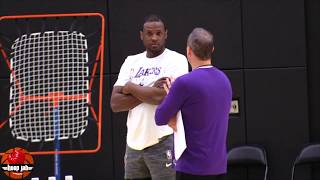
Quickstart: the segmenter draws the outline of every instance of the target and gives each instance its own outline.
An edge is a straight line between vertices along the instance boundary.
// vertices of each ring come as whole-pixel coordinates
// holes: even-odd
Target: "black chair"
[[[228,161],[228,166],[246,166],[244,167],[253,166],[265,166],[264,179],[265,180],[267,179],[268,168],[266,152],[264,148],[259,146],[245,145],[237,147],[235,147],[228,151],[227,159]]]
[[[311,164],[315,163],[319,163],[320,161],[320,144],[310,144],[312,145],[308,145],[302,149],[298,156],[296,158],[293,164],[291,174],[291,180],[294,180],[295,168],[298,165]]]

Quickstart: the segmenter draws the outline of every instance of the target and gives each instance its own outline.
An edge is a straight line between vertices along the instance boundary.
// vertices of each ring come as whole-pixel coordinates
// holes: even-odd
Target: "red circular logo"
[[[19,147],[15,147],[17,148],[10,149],[4,153],[1,159],[1,167],[5,174],[12,179],[22,179],[26,177],[30,174],[34,167],[34,163],[32,155],[29,152],[22,148]]]

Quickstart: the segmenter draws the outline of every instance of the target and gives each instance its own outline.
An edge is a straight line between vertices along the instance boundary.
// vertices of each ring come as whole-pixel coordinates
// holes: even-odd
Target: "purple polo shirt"
[[[169,93],[163,101],[157,108],[155,116],[157,125],[164,125],[168,123],[169,119],[181,109],[186,136],[187,148],[176,163],[175,170],[182,172],[197,175],[216,175],[226,173],[227,164],[226,149],[226,142],[229,114],[232,97],[232,91],[230,81],[224,73],[215,67],[209,66],[197,68],[191,72],[180,77],[173,83]]]

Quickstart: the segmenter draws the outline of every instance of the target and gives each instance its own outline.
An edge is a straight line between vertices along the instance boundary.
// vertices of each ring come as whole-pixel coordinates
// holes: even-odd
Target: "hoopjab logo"
[[[12,179],[22,179],[26,177],[30,174],[34,167],[34,163],[33,158],[29,152],[24,149],[17,147],[16,148],[10,149],[4,153],[1,159],[1,167],[5,174]]]

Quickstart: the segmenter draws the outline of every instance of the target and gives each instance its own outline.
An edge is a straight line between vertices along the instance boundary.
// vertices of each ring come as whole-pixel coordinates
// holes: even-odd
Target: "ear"
[[[165,30],[165,39],[167,39],[168,34],[168,30]]]
[[[187,49],[187,57],[190,57],[192,54],[192,50],[188,45],[186,51]]]
[[[215,48],[213,46],[212,50],[212,54],[214,52]]]
[[[140,31],[140,38],[143,42],[143,33],[144,32]]]

